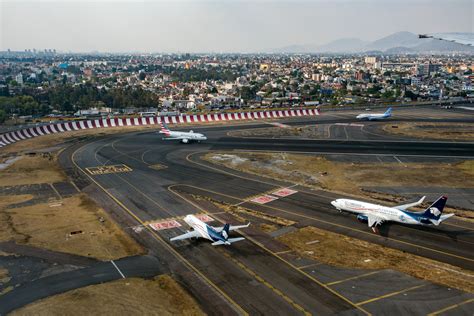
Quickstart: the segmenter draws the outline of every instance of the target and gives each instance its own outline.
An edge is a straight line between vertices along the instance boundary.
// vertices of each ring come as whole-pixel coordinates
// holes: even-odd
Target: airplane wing
[[[244,225],[230,225],[229,230],[230,231],[241,229],[241,228],[245,228],[249,227],[250,223],[250,221],[248,224]],[[212,228],[218,232],[221,232],[223,228],[224,227],[214,227]]]
[[[381,224],[384,220],[382,218],[372,215],[366,215],[368,219],[368,226],[370,227],[374,227]]]
[[[169,137],[164,137],[163,140],[178,140],[189,139],[189,137],[181,136],[167,136]]]
[[[470,46],[474,46],[474,35],[471,33],[465,33],[457,32],[455,33],[441,33],[423,34],[419,37],[422,38],[430,38],[447,41],[451,42],[455,42],[461,44]]]
[[[411,207],[412,207],[416,206],[420,204],[424,201],[425,197],[424,195],[419,201],[412,203],[405,204],[396,206],[393,206],[393,208],[401,210],[405,210]]]
[[[239,238],[231,238],[227,239],[227,241],[226,242],[222,241],[213,242],[212,245],[214,246],[226,244],[229,245],[235,242],[236,242],[246,239],[242,237],[237,237]]]
[[[195,238],[201,237],[201,236],[198,231],[194,230],[178,236],[171,238],[170,237],[170,241],[182,240],[186,239]]]

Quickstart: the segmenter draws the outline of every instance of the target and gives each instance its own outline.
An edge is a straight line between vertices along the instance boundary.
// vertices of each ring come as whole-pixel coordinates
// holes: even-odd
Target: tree
[[[393,97],[393,91],[388,90],[386,91],[382,94],[382,98],[387,99],[389,99]]]
[[[256,97],[256,90],[248,86],[243,86],[240,91],[241,98],[246,101],[255,99]]]
[[[6,122],[5,121],[7,117],[5,110],[1,109],[0,110],[0,123]]]

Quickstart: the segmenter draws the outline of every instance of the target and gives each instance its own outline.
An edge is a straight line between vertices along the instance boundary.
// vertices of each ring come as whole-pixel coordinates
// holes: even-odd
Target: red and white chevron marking
[[[0,148],[22,140],[49,134],[61,133],[62,132],[88,129],[127,126],[156,125],[162,120],[168,124],[195,123],[228,121],[239,120],[252,120],[269,119],[293,117],[312,116],[319,115],[318,109],[291,109],[289,110],[250,112],[210,114],[184,115],[183,116],[161,117],[123,118],[100,119],[77,121],[72,121],[50,124],[13,131],[0,135]]]

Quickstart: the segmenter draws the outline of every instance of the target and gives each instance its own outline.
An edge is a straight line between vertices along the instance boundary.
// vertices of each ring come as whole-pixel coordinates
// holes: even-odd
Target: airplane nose
[[[334,201],[331,202],[331,203],[334,207],[338,207],[338,201],[336,200]]]

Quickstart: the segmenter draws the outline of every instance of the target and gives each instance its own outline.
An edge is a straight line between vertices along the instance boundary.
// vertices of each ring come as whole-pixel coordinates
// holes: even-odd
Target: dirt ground
[[[26,306],[9,314],[14,316],[25,315],[146,315],[204,315],[196,302],[183,289],[180,285],[169,276],[162,275],[149,280],[134,278],[123,279],[98,285],[88,286],[44,299]]]
[[[302,127],[291,127],[287,128],[275,127],[247,129],[242,130],[232,131],[228,133],[229,136],[238,137],[273,137],[296,136],[303,136],[303,134],[311,133],[311,131],[316,133],[317,128],[313,126],[304,126]]]
[[[415,123],[411,122],[409,123],[387,124],[382,127],[383,131],[393,134],[410,137],[435,139],[448,140],[459,140],[474,141],[474,125],[466,123],[424,123]],[[397,126],[397,128],[392,128],[393,124]]]
[[[56,156],[48,153],[38,154],[33,156],[27,155],[23,155],[18,158],[20,158],[8,167],[0,172],[0,186],[10,186],[27,184],[51,183],[65,181],[66,177],[64,173],[58,165]]]
[[[0,285],[3,284],[4,284],[10,281],[8,270],[4,269],[5,268],[0,268]],[[0,296],[12,290],[14,288],[11,286],[9,286],[0,291]]]
[[[207,161],[241,171],[256,174],[262,176],[291,182],[315,188],[327,190],[357,197],[362,197],[374,200],[382,200],[394,197],[363,191],[362,186],[422,186],[457,187],[474,187],[474,161],[470,160],[455,164],[449,163],[408,163],[404,164],[396,163],[386,163],[375,166],[371,163],[361,163],[357,164],[331,161],[321,156],[280,153],[265,153],[237,152],[233,151],[228,153],[222,152],[207,153],[203,158]],[[458,214],[468,218],[474,218],[474,212],[468,211],[463,211]]]
[[[466,291],[474,293],[474,273],[470,271],[407,253],[394,249],[323,230],[313,227],[305,227],[297,231],[286,234],[277,238],[280,241],[299,253],[300,255],[310,257],[320,262],[335,266],[353,268],[376,269],[394,269],[421,279]]]
[[[0,205],[0,241],[13,240],[17,242],[51,250],[75,254],[105,260],[110,260],[143,253],[143,249],[116,224],[107,214],[85,195],[79,194],[62,200],[49,203],[41,203],[26,207],[8,208],[9,203],[4,203],[3,200],[12,203],[26,200],[27,196],[14,196],[2,197],[2,205]]]
[[[0,283],[4,283],[8,277],[8,270],[1,268],[0,269]]]

